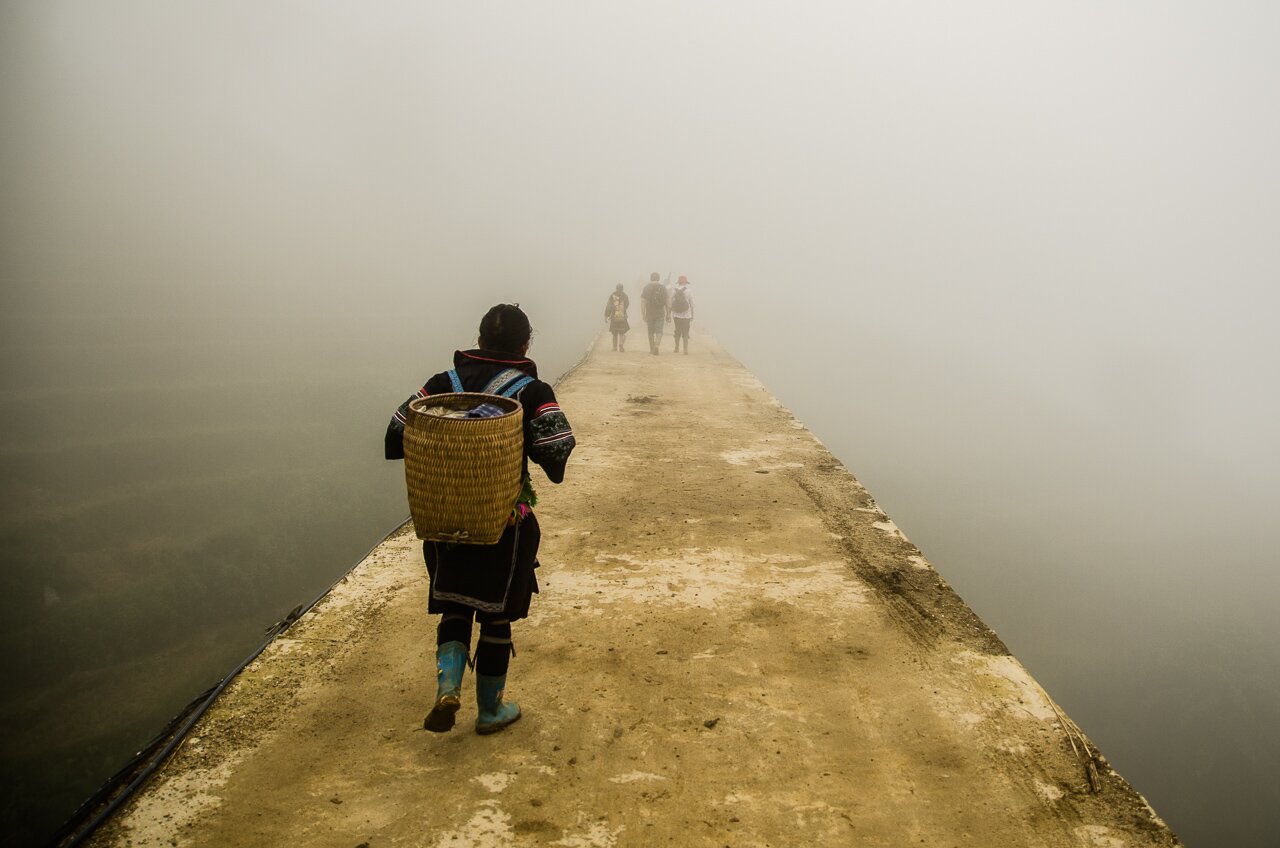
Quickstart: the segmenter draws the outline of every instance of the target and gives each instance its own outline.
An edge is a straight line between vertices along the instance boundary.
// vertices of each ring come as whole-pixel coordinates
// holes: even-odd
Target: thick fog
[[[6,675],[18,684],[0,712],[9,781],[2,800],[8,827],[34,842],[168,717],[260,640],[262,626],[323,588],[405,514],[399,466],[381,461],[381,430],[394,406],[473,339],[479,314],[498,300],[522,302],[537,328],[532,354],[550,379],[572,364],[597,332],[601,302],[616,282],[636,293],[650,271],[689,275],[698,297],[698,318],[843,460],[946,577],[1189,844],[1271,845],[1280,833],[1278,559],[1266,530],[1280,504],[1280,335],[1270,328],[1280,302],[1280,8],[1270,3],[409,3],[10,2],[0,7],[0,376]],[[97,730],[84,713],[89,696],[113,705]]]

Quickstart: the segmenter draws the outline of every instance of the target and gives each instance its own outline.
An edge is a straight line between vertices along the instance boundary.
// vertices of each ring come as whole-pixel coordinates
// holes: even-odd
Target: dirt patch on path
[[[424,615],[426,584],[417,540],[405,533],[388,541],[237,681],[149,789],[99,836],[102,845],[625,846],[957,845],[1118,846],[1178,844],[1142,800],[1105,762],[853,478],[755,379],[705,335],[694,335],[691,355],[615,353],[600,345],[557,391],[580,439],[563,487],[541,482],[542,591],[528,620],[517,624],[508,694],[526,715],[504,733],[482,738],[469,731],[475,703],[466,690],[459,726],[450,734],[430,735],[420,725],[434,688],[434,622]]]

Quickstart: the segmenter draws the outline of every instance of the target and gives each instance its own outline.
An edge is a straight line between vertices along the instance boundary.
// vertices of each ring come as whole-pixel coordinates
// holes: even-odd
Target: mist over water
[[[596,329],[604,296],[619,281],[635,296],[650,270],[690,275],[699,319],[847,464],[910,537],[1188,844],[1272,845],[1280,832],[1278,564],[1266,530],[1280,502],[1277,305],[1280,150],[1280,13],[1270,4],[1077,3],[1055,8],[984,4],[473,4],[468,6],[130,3],[10,2],[0,10],[0,434],[5,786],[5,827],[35,841],[180,706],[261,641],[262,629],[330,583],[405,513],[400,465],[381,460],[381,432],[393,407],[474,338],[479,315],[496,301],[521,301],[539,331],[531,353],[551,379],[576,359]]]
[[[50,830],[195,695],[214,683],[263,640],[265,628],[322,591],[407,514],[401,465],[381,460],[381,435],[393,408],[431,374],[447,366],[454,347],[471,347],[479,313],[463,298],[424,321],[407,322],[390,342],[381,335],[401,324],[395,315],[292,320],[285,316],[223,315],[29,315],[5,322],[5,357],[29,367],[6,375],[2,390],[6,421],[0,451],[4,480],[0,536],[6,564],[0,601],[4,677],[11,685],[0,704],[5,770],[5,830],[31,842]],[[540,361],[551,379],[581,355],[589,335],[584,320],[576,340],[542,338]]]

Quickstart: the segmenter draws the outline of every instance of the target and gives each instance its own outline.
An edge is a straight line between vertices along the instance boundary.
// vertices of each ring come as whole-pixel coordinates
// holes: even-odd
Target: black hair
[[[491,308],[482,318],[479,328],[479,346],[484,349],[514,354],[521,354],[532,335],[532,329],[527,315],[520,309],[519,304],[500,304]]]

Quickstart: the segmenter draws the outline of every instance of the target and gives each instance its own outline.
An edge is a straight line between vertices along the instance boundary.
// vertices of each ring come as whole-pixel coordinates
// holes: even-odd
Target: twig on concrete
[[[1087,739],[1075,723],[1064,715],[1058,706],[1038,684],[1036,684],[1053,710],[1070,743],[1076,757],[1083,764],[1090,789],[1095,794],[1101,792],[1102,787],[1097,765],[1097,755],[1092,749]],[[1080,745],[1084,750],[1084,756],[1076,744],[1076,738],[1080,740]]]

